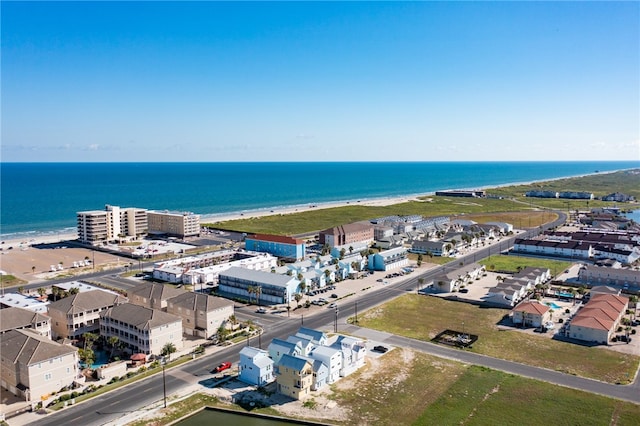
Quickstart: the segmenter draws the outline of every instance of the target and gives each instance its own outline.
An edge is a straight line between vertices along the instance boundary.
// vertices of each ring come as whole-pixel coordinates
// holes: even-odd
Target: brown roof
[[[141,282],[132,289],[128,291],[131,300],[133,300],[133,295],[147,299],[149,302],[153,300],[157,301],[161,301],[184,294],[187,292],[172,285],[167,285],[160,283],[155,283]]]
[[[0,309],[0,333],[9,330],[21,328],[37,324],[43,322],[50,322],[50,318],[41,314],[29,310],[16,307],[9,307],[4,309]]]
[[[128,324],[140,330],[150,330],[157,327],[170,324],[182,320],[181,318],[175,315],[155,309],[145,307],[127,303],[110,308],[101,314],[101,318],[108,318]]]
[[[51,303],[48,306],[48,310],[55,310],[63,312],[67,314],[72,314],[91,311],[102,308],[113,306],[124,301],[124,298],[120,295],[100,290],[93,290],[85,292],[81,292]]]
[[[71,353],[76,352],[77,348],[67,345],[56,343],[47,338],[29,330],[10,330],[0,336],[0,353],[3,360],[16,364],[30,365],[45,361]]]
[[[183,294],[172,298],[168,300],[168,304],[173,304],[180,307],[194,311],[201,311],[208,312],[234,305],[233,302],[223,298],[199,293],[187,292]]]
[[[571,322],[571,326],[579,326],[587,328],[603,330],[610,331],[614,324],[613,322],[599,317],[585,316],[581,317],[576,315]]]
[[[537,302],[524,302],[512,309],[512,312],[521,312],[535,314],[543,315],[551,309],[547,306]]]

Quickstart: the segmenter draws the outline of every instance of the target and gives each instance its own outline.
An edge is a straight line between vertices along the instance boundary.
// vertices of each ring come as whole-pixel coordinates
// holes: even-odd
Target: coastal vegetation
[[[314,232],[340,225],[392,215],[411,215],[418,214],[426,217],[463,215],[467,218],[474,220],[474,213],[479,218],[501,221],[512,220],[515,225],[536,227],[553,220],[558,216],[554,212],[539,210],[528,210],[528,206],[508,200],[492,199],[473,199],[442,197],[433,197],[426,201],[412,201],[386,206],[361,206],[351,205],[339,207],[320,209],[282,215],[274,215],[226,221],[203,225],[213,228],[248,233],[263,233],[281,235],[296,235]]]
[[[545,337],[520,332],[513,330],[500,330],[498,325],[509,312],[505,309],[481,307],[476,305],[446,300],[440,298],[406,294],[357,316],[360,326],[374,329],[429,342],[438,334],[446,329],[460,330],[464,327],[466,333],[474,334],[480,336],[471,351],[481,354],[612,383],[627,384],[632,380],[640,363],[640,357],[616,352],[600,348],[595,348],[558,341]]]
[[[21,279],[16,277],[13,275],[8,274],[6,275],[0,275],[0,287],[3,288],[13,287],[25,284],[27,284],[27,281]]]
[[[617,203],[594,200],[579,200],[528,198],[524,196],[525,192],[531,190],[570,191],[581,191],[592,192],[597,198],[615,192],[621,192],[640,199],[640,171],[636,170],[591,175],[493,188],[487,190],[489,198],[461,198],[431,195],[421,197],[414,201],[385,206],[348,205],[340,207],[303,211],[294,213],[255,217],[205,224],[211,228],[251,233],[265,233],[281,235],[295,235],[313,232],[339,225],[391,215],[408,215],[419,214],[427,217],[464,215],[481,223],[488,221],[502,221],[514,224],[518,228],[531,228],[554,220],[556,215],[551,209],[563,211],[615,205]]]
[[[571,266],[572,262],[551,259],[514,256],[494,255],[477,262],[480,264],[484,265],[488,271],[497,271],[502,272],[515,273],[524,268],[531,267],[548,268],[551,272],[553,276]]]

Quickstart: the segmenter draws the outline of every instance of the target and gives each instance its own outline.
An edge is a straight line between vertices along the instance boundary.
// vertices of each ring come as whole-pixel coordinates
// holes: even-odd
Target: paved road
[[[344,331],[354,335],[384,343],[393,346],[410,348],[440,357],[470,364],[483,366],[502,371],[592,393],[629,401],[640,405],[640,382],[637,377],[632,385],[616,385],[575,376],[555,371],[490,357],[467,351],[426,342],[354,326],[347,326]]]

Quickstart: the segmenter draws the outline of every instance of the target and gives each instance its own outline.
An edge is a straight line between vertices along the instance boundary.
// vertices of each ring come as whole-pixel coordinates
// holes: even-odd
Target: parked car
[[[334,293],[333,295],[332,293],[330,297],[333,298],[338,298],[338,295]]]
[[[388,350],[388,348],[384,346],[380,345],[376,345],[378,346],[374,346],[373,351],[375,352],[382,353],[386,353]]]
[[[467,293],[470,291],[466,288],[462,288],[464,289],[460,289],[460,293]]]
[[[231,368],[232,365],[231,362],[224,362],[222,363],[213,369],[212,373],[219,373],[230,368]]]

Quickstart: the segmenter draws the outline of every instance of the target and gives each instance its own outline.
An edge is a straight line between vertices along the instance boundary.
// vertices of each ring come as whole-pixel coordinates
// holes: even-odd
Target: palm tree
[[[176,348],[174,344],[170,342],[169,342],[164,345],[162,350],[161,355],[169,357],[168,358],[169,361],[170,359],[171,354],[176,352],[177,349]]]
[[[93,350],[91,349],[79,349],[78,351],[79,359],[83,362],[84,362],[88,369],[91,369],[91,367],[95,361],[95,354]]]
[[[422,263],[423,259],[423,255],[422,254],[418,254],[417,261],[417,266],[420,267]]]
[[[349,250],[350,254],[354,253],[353,252],[353,247],[351,246],[350,245]]]
[[[54,286],[52,286],[52,293],[54,297],[54,301],[56,301],[60,294],[60,291],[58,287]]]
[[[46,294],[46,289],[42,287],[41,287],[37,289],[38,294],[42,297],[43,296]]]
[[[254,291],[254,292],[256,296],[258,306],[260,306],[260,298],[262,291],[262,290],[261,286],[255,286]]]
[[[249,298],[249,303],[251,303],[251,295],[255,293],[255,288],[257,288],[253,286],[249,286],[247,287],[247,291]]]
[[[417,293],[419,293],[419,291],[420,287],[424,284],[425,280],[425,279],[421,277],[421,278],[418,279],[418,284]]]
[[[91,349],[93,345],[93,343],[97,340],[99,336],[97,334],[89,332],[87,332],[83,334],[84,345],[84,349]]]
[[[107,340],[107,342],[111,349],[110,355],[110,359],[113,355],[113,353],[118,346],[120,341],[119,342],[119,338],[116,336],[110,336]]]
[[[74,295],[79,293],[79,288],[77,287],[71,287],[69,291],[69,294]]]
[[[36,267],[37,266],[32,266],[32,273],[35,273]]]
[[[302,295],[300,293],[296,293],[294,296],[295,301],[296,299],[297,307],[301,306],[300,305],[300,303],[299,303],[302,298]]]

